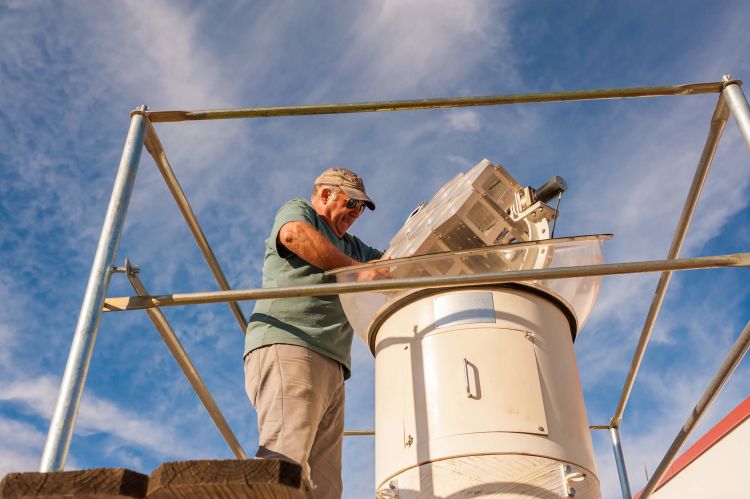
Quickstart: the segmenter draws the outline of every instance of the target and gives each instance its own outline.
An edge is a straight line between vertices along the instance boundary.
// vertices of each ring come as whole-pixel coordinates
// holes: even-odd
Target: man
[[[341,469],[344,416],[344,380],[350,378],[352,329],[346,318],[337,295],[326,296],[263,300],[256,303],[247,331],[245,353],[245,376],[247,393],[258,414],[259,436],[258,457],[273,457],[291,460],[300,464],[313,483],[315,498],[340,498],[342,491]],[[367,245],[347,232],[366,207],[374,211],[375,205],[366,193],[362,179],[349,169],[329,168],[315,180],[310,203],[302,199],[294,199],[283,205],[278,212],[270,235],[266,242],[262,286],[268,288],[324,283],[324,271],[380,258],[381,252]]]

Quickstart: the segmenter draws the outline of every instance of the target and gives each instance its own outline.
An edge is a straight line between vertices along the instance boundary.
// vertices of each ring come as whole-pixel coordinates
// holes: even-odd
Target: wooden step
[[[0,499],[165,499],[234,499],[256,498],[261,499],[307,499],[312,497],[310,483],[303,476],[301,467],[294,463],[273,459],[253,459],[249,460],[195,460],[163,463],[154,470],[150,477],[131,470],[119,468],[105,468],[45,473],[33,472],[8,474],[0,482]]]
[[[97,468],[85,470],[43,473],[39,472],[9,473],[0,482],[0,498],[4,499],[41,498],[134,499],[143,499],[146,495],[149,477],[145,475],[124,468]]]
[[[206,460],[163,463],[153,472],[149,481],[147,498],[152,499],[186,499],[199,497],[209,499],[242,499],[250,497],[260,499],[304,499],[311,498],[311,488],[309,482],[303,478],[301,466],[286,461],[273,459],[253,459],[251,460],[224,460],[218,461]]]

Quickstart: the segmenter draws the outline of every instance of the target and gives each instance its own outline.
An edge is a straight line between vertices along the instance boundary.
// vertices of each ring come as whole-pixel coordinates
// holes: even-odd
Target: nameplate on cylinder
[[[493,296],[491,292],[481,292],[467,291],[438,296],[433,299],[435,324],[437,328],[464,324],[485,323],[495,323],[495,313],[493,300]]]

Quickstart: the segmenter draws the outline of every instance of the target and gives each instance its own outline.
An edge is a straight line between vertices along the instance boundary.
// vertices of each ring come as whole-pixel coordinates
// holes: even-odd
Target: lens
[[[362,202],[351,198],[346,201],[345,205],[347,209],[353,209],[358,206],[359,206],[359,210],[360,214],[364,210],[365,206],[363,202]]]

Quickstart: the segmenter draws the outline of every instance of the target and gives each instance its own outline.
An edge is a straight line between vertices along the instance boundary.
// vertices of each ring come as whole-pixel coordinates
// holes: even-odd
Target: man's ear
[[[320,200],[325,204],[327,203],[331,195],[332,191],[329,187],[322,187],[320,191],[319,196]]]

